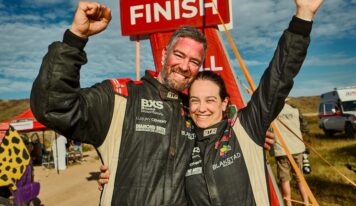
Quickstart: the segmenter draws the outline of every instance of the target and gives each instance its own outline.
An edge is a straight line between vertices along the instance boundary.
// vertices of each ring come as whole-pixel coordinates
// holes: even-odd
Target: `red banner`
[[[244,100],[239,87],[236,82],[236,79],[231,66],[224,47],[221,42],[222,42],[217,30],[214,28],[206,28],[201,30],[205,35],[207,39],[208,43],[208,48],[205,60],[201,69],[202,70],[211,70],[220,74],[224,80],[227,89],[230,96],[231,101],[232,105],[235,105],[237,109],[241,108],[245,106]],[[166,33],[162,33],[152,34],[150,37],[152,50],[156,68],[157,72],[161,70],[161,62],[162,52],[173,32],[168,32]]]
[[[228,0],[154,0],[156,1],[148,0],[120,0],[121,30],[123,36],[142,35],[159,32],[173,31],[182,25],[188,25],[200,28],[210,26],[215,26],[221,23],[218,16],[218,11],[226,24],[230,22],[229,9],[229,4]]]

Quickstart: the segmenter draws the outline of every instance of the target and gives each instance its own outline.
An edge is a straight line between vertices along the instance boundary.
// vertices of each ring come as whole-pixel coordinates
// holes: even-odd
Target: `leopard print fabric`
[[[28,151],[20,135],[14,128],[10,126],[5,135],[0,146],[0,186],[11,186],[11,190],[16,190],[16,182],[21,178],[25,171],[26,167],[30,161],[30,156]]]

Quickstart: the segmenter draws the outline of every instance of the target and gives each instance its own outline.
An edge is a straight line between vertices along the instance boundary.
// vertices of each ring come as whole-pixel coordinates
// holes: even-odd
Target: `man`
[[[303,171],[302,167],[303,165],[303,154],[306,148],[302,140],[297,137],[302,138],[302,132],[304,133],[308,131],[307,124],[299,110],[286,103],[282,110],[278,116],[279,122],[277,119],[276,124],[281,135],[289,150],[297,164],[302,173]],[[283,148],[280,143],[277,139],[273,147],[273,150],[275,157],[277,165],[277,170],[278,178],[280,182],[283,197],[287,206],[291,205],[291,190],[290,183],[292,176],[293,169],[291,165]],[[298,177],[297,178],[299,192],[302,198],[303,202],[307,205],[309,204],[308,196],[305,190]],[[288,127],[287,129],[283,124],[287,125]]]
[[[79,89],[79,72],[81,65],[85,64],[86,58],[83,50],[88,37],[105,29],[111,18],[110,9],[97,3],[89,2],[80,2],[70,29],[66,31],[62,42],[56,42],[51,45],[41,67],[40,73],[34,83],[31,98],[31,107],[38,120],[69,138],[92,144],[96,147],[103,162],[110,167],[110,172],[115,178],[105,189],[101,201],[101,205],[186,205],[183,183],[184,176],[194,142],[194,134],[189,126],[185,125],[185,106],[181,98],[186,98],[178,92],[187,87],[197,74],[203,60],[207,46],[205,36],[197,30],[190,27],[185,27],[177,31],[174,36],[163,51],[163,68],[161,73],[157,74],[147,72],[140,83],[130,82],[126,84],[119,84],[116,80],[105,81],[90,88]],[[128,95],[121,93],[122,86],[128,91]]]
[[[90,88],[80,89],[79,78],[79,69],[87,60],[83,50],[89,36],[99,33],[106,28],[111,18],[110,9],[97,3],[89,2],[80,2],[76,11],[71,29],[66,31],[62,42],[56,42],[49,46],[49,50],[43,61],[40,72],[33,85],[31,96],[31,107],[36,118],[47,126],[69,138],[92,144],[97,148],[103,163],[109,166],[112,177],[104,190],[101,201],[102,205],[187,205],[184,193],[184,178],[194,141],[194,133],[190,125],[186,123],[185,96],[178,92],[187,87],[196,75],[204,59],[206,47],[206,41],[203,35],[196,30],[189,27],[184,27],[176,32],[163,52],[162,63],[162,72],[158,74],[146,73],[139,83],[130,82],[124,85],[115,80],[105,81]],[[292,66],[292,71],[298,71],[305,55],[309,40],[308,36],[311,28],[311,19],[319,6],[310,6],[309,2],[303,0],[297,11],[297,17],[292,20],[290,31],[280,44],[293,52],[283,65],[279,65],[277,60],[280,54],[273,59],[273,67]],[[294,46],[289,45],[294,42],[302,45]],[[121,92],[127,88],[128,93]]]

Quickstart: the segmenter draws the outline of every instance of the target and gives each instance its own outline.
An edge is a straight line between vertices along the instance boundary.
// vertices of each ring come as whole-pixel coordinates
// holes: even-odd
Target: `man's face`
[[[159,77],[159,81],[170,88],[177,91],[181,91],[188,87],[193,80],[196,76],[199,71],[201,65],[204,52],[203,44],[192,39],[184,37],[182,37],[177,39],[177,40],[170,50],[168,52],[165,48],[162,53],[163,65],[162,70]]]

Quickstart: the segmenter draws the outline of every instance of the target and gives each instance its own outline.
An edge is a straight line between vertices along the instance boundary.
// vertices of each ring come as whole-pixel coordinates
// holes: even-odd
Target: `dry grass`
[[[318,202],[322,206],[351,206],[356,205],[356,187],[353,186],[343,178],[340,174],[327,164],[309,148],[310,152],[309,160],[311,164],[312,173],[304,176],[310,188]],[[312,147],[337,170],[356,183],[356,139],[348,139],[341,133],[336,134],[332,137],[325,136],[322,130],[318,126],[318,121],[317,116],[305,117],[308,122],[310,130],[310,134],[304,135],[305,142]],[[292,199],[302,200],[297,192],[297,187],[295,181],[292,182],[293,189]],[[276,177],[274,158],[269,158],[274,172]],[[349,169],[350,165],[353,170]]]
[[[300,109],[303,114],[306,113],[314,113],[318,112],[319,105],[320,101],[320,96],[304,96],[300,97],[291,97],[289,101],[290,104]]]
[[[29,99],[25,99],[21,100],[0,100],[0,121],[6,120],[11,118],[20,114],[26,110],[30,108],[29,101]]]

